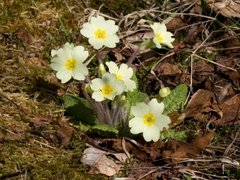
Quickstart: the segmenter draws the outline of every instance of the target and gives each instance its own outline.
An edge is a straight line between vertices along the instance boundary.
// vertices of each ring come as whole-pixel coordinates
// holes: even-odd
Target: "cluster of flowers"
[[[136,84],[134,80],[132,80],[133,73],[133,69],[126,64],[122,63],[119,67],[115,62],[110,61],[105,63],[108,69],[107,73],[102,63],[99,67],[102,73],[100,78],[96,78],[89,81],[91,92],[91,98],[97,102],[110,101],[114,101],[116,97],[121,95],[125,92],[136,90]],[[143,136],[146,141],[157,141],[160,137],[160,131],[168,127],[168,125],[171,121],[169,117],[162,114],[164,107],[164,103],[158,103],[156,99],[152,99],[149,103],[139,103],[132,107],[131,108],[131,114],[134,116],[129,121],[130,132],[134,134],[143,133]],[[75,46],[74,44],[66,43],[62,48],[50,51],[52,57],[50,66],[53,70],[57,71],[56,75],[58,79],[60,79],[62,83],[66,83],[72,78],[76,80],[85,80],[89,73],[87,66],[84,62],[89,57],[89,52],[82,46]],[[98,50],[105,46],[105,47],[112,48],[116,47],[116,44],[120,41],[117,35],[119,28],[113,20],[105,20],[101,15],[96,17],[91,17],[90,22],[85,23],[80,31],[82,35],[88,38],[88,42],[93,46],[93,48]],[[174,41],[172,33],[168,32],[164,24],[155,23],[149,27],[151,27],[154,34],[153,41],[158,49],[165,45],[169,47],[173,47],[171,43]],[[116,116],[111,118],[117,118]]]

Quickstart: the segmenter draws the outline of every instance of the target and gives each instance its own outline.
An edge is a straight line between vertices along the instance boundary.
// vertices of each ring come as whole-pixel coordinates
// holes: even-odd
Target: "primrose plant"
[[[99,64],[98,71],[98,76],[93,72],[89,72],[86,61],[89,57],[89,51],[82,46],[77,46],[71,43],[65,43],[62,48],[51,50],[51,62],[50,67],[56,71],[56,77],[61,80],[61,83],[66,83],[73,78],[74,80],[78,80],[82,83],[83,96],[89,103],[92,109],[96,115],[97,123],[107,125],[117,129],[126,128],[133,134],[143,133],[143,138],[147,141],[158,141],[161,136],[161,131],[168,128],[171,121],[169,117],[164,113],[164,102],[159,102],[155,97],[152,100],[140,98],[142,102],[137,97],[133,103],[132,98],[134,96],[138,96],[137,80],[133,70],[130,66],[124,63],[118,64],[112,61],[102,62]],[[95,17],[91,17],[89,22],[85,23],[80,31],[81,34],[88,39],[89,44],[91,44],[95,50],[90,54],[99,53],[103,47],[108,48],[115,48],[120,41],[118,34],[119,28],[113,20],[105,20],[105,18],[101,16],[97,16]],[[174,41],[173,34],[167,31],[165,24],[155,23],[149,25],[149,29],[153,32],[152,42],[154,42],[156,48],[161,48],[164,46],[173,47],[172,42]]]

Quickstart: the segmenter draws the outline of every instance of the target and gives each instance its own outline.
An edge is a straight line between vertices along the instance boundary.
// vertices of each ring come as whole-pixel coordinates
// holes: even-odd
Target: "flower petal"
[[[156,125],[159,129],[159,131],[162,131],[165,127],[167,129],[168,128],[170,123],[171,123],[171,120],[168,116],[164,115],[160,114],[162,115],[158,115],[157,118]]]
[[[131,128],[130,131],[132,134],[138,134],[142,132],[143,132],[144,124],[142,123],[142,119],[137,117],[134,118],[129,121],[129,127]]]
[[[92,38],[88,38],[90,39],[88,40],[91,45],[96,49],[98,50],[98,49],[102,48],[104,44],[103,43],[102,41],[97,39],[93,37],[90,37]]]
[[[88,71],[87,67],[83,64],[82,63],[78,63],[78,64],[75,70],[73,71],[72,75],[74,79],[79,80],[84,80],[86,75],[88,75]]]
[[[149,105],[150,109],[150,111],[157,115],[158,114],[162,114],[162,113],[164,109],[164,105],[161,101],[161,103],[158,103],[157,99],[155,98],[151,100],[148,105]]]
[[[86,60],[89,54],[88,51],[85,51],[83,46],[77,46],[73,48],[72,53],[72,58],[77,60],[77,61],[81,63]]]
[[[124,81],[125,83],[125,84],[127,91],[134,91],[132,90],[136,89],[136,85],[135,81],[131,80],[132,79],[128,79]]]
[[[118,73],[118,67],[116,63],[112,61],[108,62],[106,62],[106,64],[110,73],[114,74]]]
[[[147,127],[147,129],[145,126],[143,133],[143,137],[145,140],[145,141],[149,142],[153,140],[155,142],[159,140],[160,136],[160,131],[155,127],[150,127],[152,128]]]
[[[144,115],[145,114],[149,112],[149,107],[144,103],[137,103],[136,105],[131,107],[131,111],[132,115],[134,115],[136,117],[141,117],[141,119]]]
[[[102,88],[104,84],[103,80],[99,78],[95,78],[97,79],[93,79],[91,85],[90,86],[93,91],[96,91]]]
[[[133,74],[133,70],[130,66],[129,68],[127,64],[121,64],[120,69],[119,67],[119,72],[118,73],[123,75],[124,79],[131,78]]]
[[[67,71],[63,69],[60,69],[56,74],[57,78],[61,80],[61,83],[65,83],[69,81],[70,80],[72,75],[70,71]]]
[[[92,95],[92,97],[95,101],[100,102],[104,100],[105,100],[105,99],[102,94],[101,91],[94,91]]]
[[[114,86],[115,92],[116,90],[116,95],[119,95],[123,93],[125,89],[125,85],[124,85],[123,81],[116,80],[114,83],[114,84],[111,85]]]
[[[119,37],[118,36],[114,34],[114,35],[107,36],[105,40],[104,38],[104,45],[107,47],[111,48],[115,48],[116,47],[116,43],[120,42],[119,41]]]

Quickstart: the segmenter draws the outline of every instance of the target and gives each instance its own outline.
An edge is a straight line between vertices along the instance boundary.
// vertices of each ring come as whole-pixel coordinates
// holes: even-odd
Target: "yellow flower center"
[[[95,38],[102,40],[106,38],[106,30],[100,28],[96,30],[95,33]]]
[[[67,70],[71,70],[71,71],[75,70],[77,65],[77,61],[74,59],[68,59],[65,64],[65,66]]]
[[[164,41],[164,37],[159,33],[157,33],[156,36],[158,42],[160,43]]]
[[[144,124],[147,126],[153,126],[156,121],[156,119],[154,115],[155,114],[150,113],[146,113],[148,114],[145,114],[143,118],[144,120]]]
[[[115,73],[117,74],[115,74],[117,79],[119,80],[123,80],[121,79],[123,78],[121,74]]]
[[[108,96],[112,94],[113,90],[113,89],[110,85],[106,85],[101,89],[103,96]]]

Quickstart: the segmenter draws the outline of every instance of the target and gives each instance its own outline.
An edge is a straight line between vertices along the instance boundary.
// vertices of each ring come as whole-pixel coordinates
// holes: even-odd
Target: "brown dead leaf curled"
[[[63,127],[59,127],[56,132],[56,134],[58,138],[61,142],[62,147],[63,146],[67,146],[70,142],[74,135],[75,130],[74,129],[73,127],[67,126],[61,126]]]
[[[240,96],[238,95],[236,95],[223,102],[219,105],[221,110],[222,110],[223,116],[215,121],[214,122],[217,126],[221,126],[226,124],[231,123],[235,121],[239,118],[240,110]]]
[[[224,16],[229,18],[234,17],[238,17],[239,19],[240,15],[240,4],[239,0],[206,0],[206,3],[217,12],[218,12]]]
[[[196,136],[196,137],[191,143],[187,143],[174,140],[167,142],[165,146],[164,150],[162,154],[163,158],[166,158],[167,160],[174,161],[178,161],[183,159],[184,158],[190,158],[195,156],[201,153],[209,144],[212,140],[214,136],[214,132],[212,131],[204,135],[200,134]]]
[[[168,17],[165,21],[164,19],[164,23],[165,23],[168,30],[171,31],[176,31],[178,29],[183,27],[187,25],[180,16],[178,16],[170,17],[172,16]]]
[[[218,112],[220,111],[217,105],[217,103],[214,95],[211,91],[200,89],[192,96],[192,97],[188,103],[186,109],[185,107],[184,115],[185,118],[189,118],[191,117],[195,119],[201,121],[206,122],[208,121],[210,117],[209,117],[208,113],[213,111],[214,112]]]
[[[116,158],[119,162],[124,163],[127,159],[127,157],[125,153],[111,153],[98,149],[94,147],[88,147],[83,153],[83,158],[82,156],[81,161],[84,165],[88,165],[91,167],[90,172],[90,173],[103,174],[107,176],[112,176],[118,173],[120,169],[123,166],[120,164],[118,164],[108,157],[107,155],[111,155]]]
[[[28,44],[32,43],[32,38],[30,34],[26,29],[22,28],[18,28],[14,33],[18,38],[22,40],[22,42],[26,43],[24,44]]]
[[[164,63],[160,63],[156,68],[157,72],[162,75],[175,76],[178,74],[181,74],[182,72],[178,64]]]

